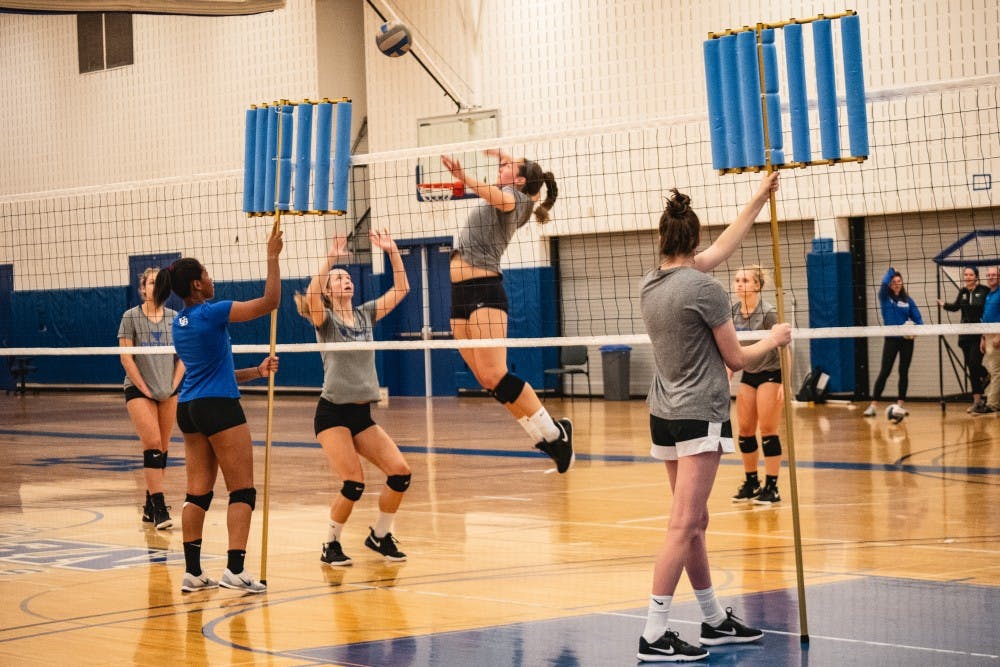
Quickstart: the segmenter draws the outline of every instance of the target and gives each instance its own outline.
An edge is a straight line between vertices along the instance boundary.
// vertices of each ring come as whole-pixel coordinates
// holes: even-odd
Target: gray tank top
[[[500,266],[501,259],[516,231],[528,221],[534,208],[534,202],[529,196],[512,186],[505,186],[502,190],[513,194],[516,201],[515,206],[510,212],[503,212],[482,200],[472,210],[464,226],[460,229],[456,246],[456,250],[465,262],[475,267],[501,273]]]
[[[740,302],[733,304],[732,311],[734,326],[737,331],[769,331],[777,322],[777,312],[774,306],[760,299],[758,304],[748,317],[743,316]],[[769,352],[756,362],[749,363],[744,367],[743,372],[750,373],[756,373],[764,371],[774,371],[780,369],[780,352],[776,349]],[[752,345],[754,341],[741,341],[742,346]]]
[[[321,351],[324,370],[324,381],[321,396],[329,402],[337,404],[375,402],[379,400],[379,386],[375,364],[375,352],[371,350],[352,350],[348,351]],[[372,331],[375,314],[375,300],[364,303],[354,309],[354,324],[348,325],[327,308],[324,323],[316,329],[317,341],[321,343],[373,341]]]

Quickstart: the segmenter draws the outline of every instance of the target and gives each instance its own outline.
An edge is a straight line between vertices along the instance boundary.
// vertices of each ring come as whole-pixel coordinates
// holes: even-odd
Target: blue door
[[[392,340],[450,339],[450,291],[449,262],[453,242],[449,236],[427,239],[410,239],[398,241],[410,286],[410,293],[380,325],[379,339]],[[388,389],[391,396],[425,396],[425,353],[421,350],[393,350],[383,353],[382,382]],[[456,373],[465,367],[457,350],[432,350],[430,356],[432,372],[432,396],[453,396],[457,394]],[[424,283],[425,274],[427,279],[425,292]]]
[[[127,308],[131,308],[141,304],[141,298],[138,291],[141,275],[148,267],[163,269],[182,257],[180,253],[160,253],[158,254],[135,255],[129,256],[129,284],[126,299]],[[183,301],[172,293],[164,305],[178,312],[183,308]]]
[[[0,268],[0,347],[10,347],[13,333],[12,328],[13,317],[12,312],[13,277],[13,264],[2,264]],[[8,359],[0,364],[0,386],[4,389],[11,389],[15,386],[9,371]]]

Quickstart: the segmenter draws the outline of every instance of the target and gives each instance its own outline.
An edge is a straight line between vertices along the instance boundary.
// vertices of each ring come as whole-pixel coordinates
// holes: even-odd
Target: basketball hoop
[[[440,202],[449,200],[455,197],[461,197],[464,193],[464,187],[461,182],[455,182],[453,183],[418,183],[418,199],[423,202]]]

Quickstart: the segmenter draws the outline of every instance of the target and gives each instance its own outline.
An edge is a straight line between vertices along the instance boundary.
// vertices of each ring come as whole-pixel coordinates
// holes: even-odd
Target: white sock
[[[706,589],[694,591],[705,621],[712,627],[716,627],[726,620],[727,615],[717,598],[714,591],[714,587],[710,587]]]
[[[344,524],[329,520],[328,527],[327,542],[339,541],[340,536],[344,526]]]
[[[540,408],[540,410],[529,418],[529,422],[538,430],[542,438],[548,442],[552,442],[558,439],[562,435],[561,431],[544,408]]]
[[[541,433],[529,419],[527,416],[517,419],[518,422],[532,440],[534,442],[540,442],[543,438]]]
[[[392,525],[395,515],[394,513],[388,513],[380,511],[377,519],[373,528],[373,532],[377,538],[382,538],[391,531]]]
[[[649,605],[645,627],[642,633],[642,637],[648,642],[652,643],[661,638],[668,628],[669,614],[672,600],[672,596],[661,596],[651,595]]]

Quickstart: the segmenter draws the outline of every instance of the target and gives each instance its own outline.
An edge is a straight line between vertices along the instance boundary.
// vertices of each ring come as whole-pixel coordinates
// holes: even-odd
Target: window
[[[134,63],[132,26],[132,15],[128,13],[82,13],[77,15],[79,66],[80,74],[129,65]]]

